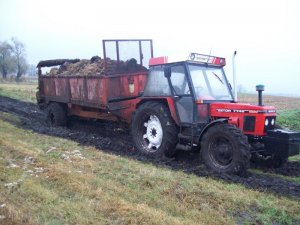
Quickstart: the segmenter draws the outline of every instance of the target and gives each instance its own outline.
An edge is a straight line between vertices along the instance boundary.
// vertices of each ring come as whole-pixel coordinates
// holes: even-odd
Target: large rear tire
[[[137,150],[146,155],[152,157],[158,158],[164,155],[168,157],[172,157],[175,153],[175,148],[178,141],[178,131],[176,125],[171,116],[168,108],[163,104],[158,102],[150,101],[145,103],[138,107],[133,116],[131,131],[134,143]]]
[[[251,155],[250,150],[250,146],[247,137],[243,134],[241,130],[232,125],[226,124],[216,124],[208,129],[204,135],[201,144],[201,155],[203,160],[207,167],[217,172],[223,173],[236,174],[243,174],[249,167]]]
[[[67,124],[67,111],[65,105],[58,103],[50,103],[46,109],[46,121],[48,125],[55,126],[66,126]]]

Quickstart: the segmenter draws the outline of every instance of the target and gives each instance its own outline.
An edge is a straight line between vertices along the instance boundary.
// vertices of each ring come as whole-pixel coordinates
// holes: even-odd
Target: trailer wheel
[[[52,126],[66,126],[67,124],[67,117],[66,108],[63,104],[57,103],[50,103],[46,109],[46,123]]]
[[[178,132],[174,121],[173,120],[167,107],[161,103],[150,101],[152,102],[147,102],[138,107],[133,116],[133,118],[131,130],[134,143],[136,148],[142,153],[149,156],[157,158],[164,156],[171,157],[175,154],[175,147],[178,140],[177,136]]]
[[[247,168],[249,168],[250,161],[251,155],[247,137],[243,134],[241,130],[232,125],[226,124],[217,124],[208,129],[208,130],[204,135],[201,144],[201,156],[205,163],[207,167],[215,171],[222,173],[239,174],[243,174]]]

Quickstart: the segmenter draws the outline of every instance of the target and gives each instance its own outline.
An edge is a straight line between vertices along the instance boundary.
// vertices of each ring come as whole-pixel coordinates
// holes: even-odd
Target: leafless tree
[[[26,71],[28,67],[27,61],[26,60],[25,47],[23,43],[21,42],[16,38],[12,38],[11,40],[13,44],[13,51],[15,59],[15,61],[17,69],[17,75],[16,80],[20,80],[19,79]]]
[[[14,71],[15,69],[14,62],[14,58],[12,54],[13,52],[13,47],[8,42],[4,41],[5,42],[0,42],[0,71],[2,75],[3,78],[6,78],[9,73]]]

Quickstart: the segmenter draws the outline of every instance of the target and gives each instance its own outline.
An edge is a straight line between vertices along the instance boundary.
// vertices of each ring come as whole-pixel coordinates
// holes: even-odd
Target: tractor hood
[[[211,115],[211,116],[222,117],[226,117],[235,115],[240,114],[271,114],[275,115],[276,113],[275,107],[271,106],[261,106],[249,104],[241,103],[233,103],[218,102],[214,103],[211,103],[210,107]]]
[[[274,129],[276,121],[276,109],[272,106],[262,106],[240,103],[233,103],[217,102],[215,103],[211,103],[210,108],[211,117],[215,119],[222,118],[228,118],[228,123],[232,124],[240,128],[246,134],[257,136],[261,136],[266,135],[267,130],[271,130]]]

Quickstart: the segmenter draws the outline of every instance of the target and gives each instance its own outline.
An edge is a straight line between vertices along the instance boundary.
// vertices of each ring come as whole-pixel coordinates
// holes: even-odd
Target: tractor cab
[[[150,61],[150,70],[147,84],[144,92],[144,96],[171,96],[174,102],[178,123],[182,124],[201,123],[205,124],[209,122],[210,117],[209,112],[209,104],[213,102],[234,102],[231,87],[226,77],[223,67],[226,63],[224,58],[199,54],[195,53],[191,53],[188,59],[189,60],[172,63],[168,63],[166,57],[152,58]]]

